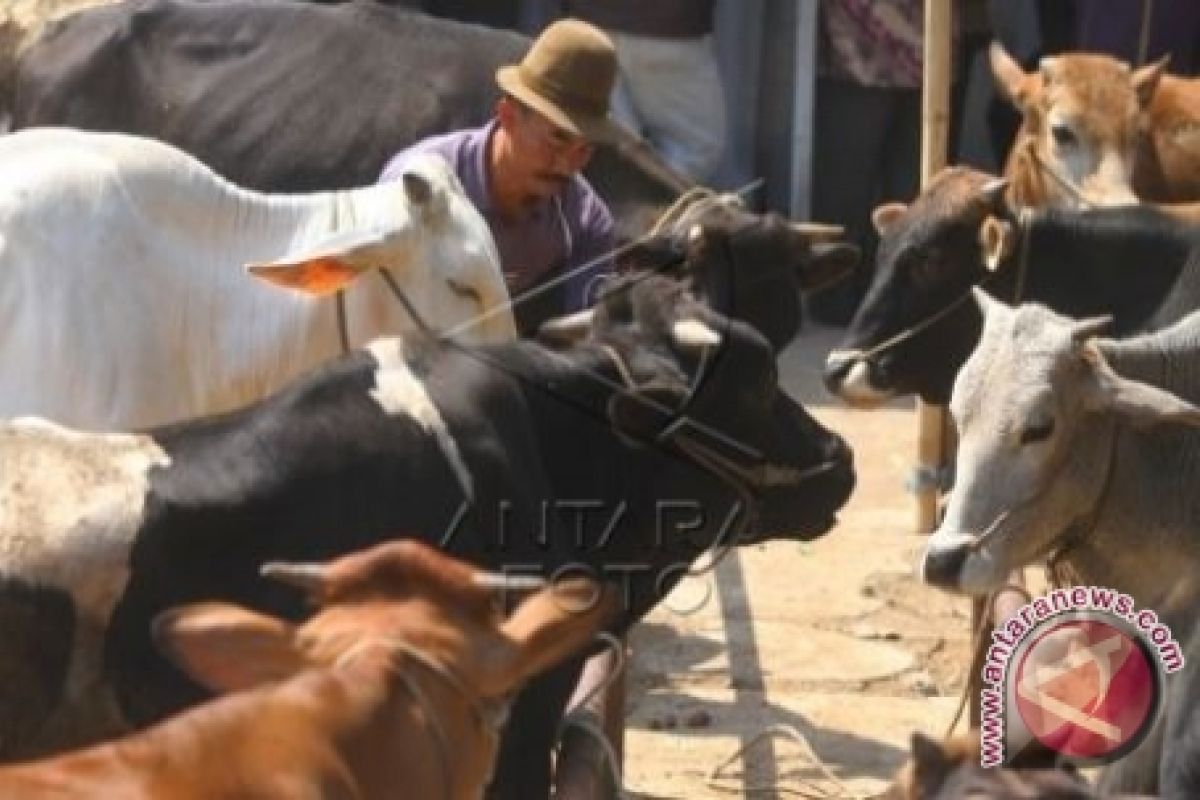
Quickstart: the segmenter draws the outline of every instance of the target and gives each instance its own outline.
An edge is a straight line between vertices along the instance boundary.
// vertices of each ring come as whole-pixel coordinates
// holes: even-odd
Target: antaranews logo
[[[986,768],[1012,762],[1028,751],[1048,749],[1079,765],[1109,764],[1133,750],[1152,728],[1161,710],[1164,676],[1183,668],[1184,658],[1170,631],[1151,610],[1137,610],[1131,596],[1097,586],[1058,589],[1030,601],[995,630],[982,670],[981,713],[981,762]]]

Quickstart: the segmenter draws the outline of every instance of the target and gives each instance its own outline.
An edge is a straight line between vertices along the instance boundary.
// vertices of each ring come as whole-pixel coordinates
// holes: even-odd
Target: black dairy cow
[[[150,621],[163,608],[216,597],[296,618],[303,613],[294,594],[257,577],[264,561],[321,561],[400,534],[421,538],[488,569],[546,573],[585,570],[615,581],[628,598],[621,631],[645,614],[707,546],[742,531],[747,541],[775,538],[807,540],[827,532],[854,485],[851,455],[842,439],[819,425],[780,390],[772,347],[754,328],[714,312],[667,276],[638,275],[613,288],[589,318],[563,318],[545,333],[552,346],[526,341],[478,349],[386,339],[328,365],[271,398],[240,411],[138,435],[82,434],[33,420],[0,427],[0,498],[0,551],[7,566],[0,601],[8,657],[0,658],[0,744],[11,750],[54,744],[45,737],[114,723],[91,719],[110,686],[119,723],[146,724],[201,698],[201,692],[157,654],[150,640]],[[531,685],[518,699],[504,740],[495,796],[527,799],[547,796],[550,752],[564,704],[581,668],[579,660]],[[94,649],[103,641],[103,667]]]
[[[983,323],[977,305],[969,300],[969,288],[979,285],[1003,300],[1037,301],[1074,318],[1111,314],[1115,336],[1160,327],[1192,311],[1200,300],[1200,228],[1141,205],[1085,211],[1045,210],[1030,213],[1025,222],[1006,205],[1003,181],[971,170],[954,168],[944,171],[911,206],[893,204],[876,209],[875,222],[882,235],[874,281],[838,349],[828,355],[824,379],[829,390],[853,405],[872,406],[902,394],[917,393],[928,402],[947,403],[955,376],[977,343]]]
[[[12,127],[62,126],[145,135],[175,144],[239,185],[266,191],[283,192],[344,188],[374,183],[390,155],[429,135],[481,124],[491,116],[498,91],[493,75],[499,66],[520,60],[531,41],[519,34],[430,17],[412,10],[362,2],[328,6],[273,0],[230,0],[217,3],[180,0],[135,0],[81,11],[51,25],[21,55],[12,78]],[[648,173],[604,147],[587,172],[618,217],[633,215],[636,209],[669,201],[674,193]]]

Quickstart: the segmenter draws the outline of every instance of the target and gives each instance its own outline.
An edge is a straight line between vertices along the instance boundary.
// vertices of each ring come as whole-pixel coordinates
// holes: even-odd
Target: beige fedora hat
[[[610,39],[598,28],[580,20],[566,19],[549,25],[535,41],[520,64],[500,68],[495,75],[501,89],[540,113],[562,128],[594,142],[610,142],[618,135],[615,124],[609,117],[609,104],[617,73],[615,49]]]

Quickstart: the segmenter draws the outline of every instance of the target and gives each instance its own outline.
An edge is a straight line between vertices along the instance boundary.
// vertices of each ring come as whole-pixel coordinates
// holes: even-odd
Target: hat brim
[[[612,144],[620,141],[620,132],[616,123],[607,116],[601,116],[570,112],[549,101],[526,85],[522,80],[517,66],[505,66],[496,71],[496,81],[501,89],[547,118],[557,126],[585,139],[592,143],[605,144]]]

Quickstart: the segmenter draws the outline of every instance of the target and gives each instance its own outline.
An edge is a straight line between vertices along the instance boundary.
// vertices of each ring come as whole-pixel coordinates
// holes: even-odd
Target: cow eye
[[[1026,427],[1021,431],[1020,438],[1021,445],[1031,444],[1041,442],[1050,438],[1054,430],[1054,424],[1052,420],[1032,425]]]
[[[1063,123],[1056,123],[1051,126],[1051,133],[1057,147],[1073,147],[1078,144],[1078,140],[1074,131],[1067,125]]]

